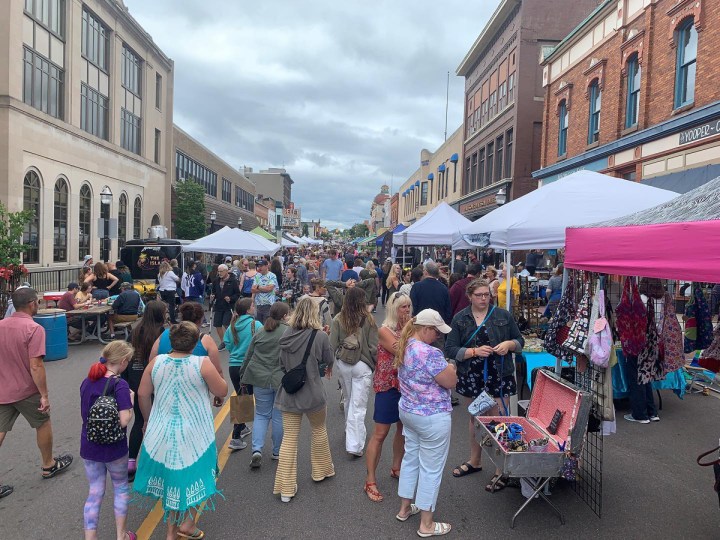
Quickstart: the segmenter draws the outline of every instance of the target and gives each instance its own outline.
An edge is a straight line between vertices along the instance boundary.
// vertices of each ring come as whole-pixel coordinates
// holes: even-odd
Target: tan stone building
[[[431,210],[441,201],[446,202],[451,205],[459,200],[462,194],[462,174],[463,130],[462,125],[433,153],[426,149],[421,150],[421,163],[419,168],[401,185],[398,193],[397,212],[397,223],[411,224]]]
[[[172,163],[173,63],[128,12],[121,0],[3,0],[0,4],[0,194],[0,199],[11,211],[30,210],[35,214],[24,234],[24,242],[30,246],[23,259],[29,267],[75,265],[86,255],[115,261],[125,240],[145,237],[150,224],[166,224],[170,213],[168,165]]]
[[[388,228],[389,228],[391,219],[390,212],[390,187],[382,184],[380,193],[375,196],[371,205],[369,227],[370,234],[379,234]]]
[[[255,173],[251,167],[244,167],[243,171],[243,175],[256,185],[256,194],[271,198],[282,203],[284,208],[289,208],[292,200],[292,185],[294,182],[291,177],[284,168],[270,168]]]
[[[173,139],[175,157],[174,182],[190,178],[194,179],[205,189],[205,220],[208,226],[208,231],[221,229],[223,226],[236,227],[240,225],[243,230],[253,230],[259,223],[254,211],[256,194],[254,184],[240,172],[177,126],[173,126]],[[211,217],[216,217],[213,224]]]

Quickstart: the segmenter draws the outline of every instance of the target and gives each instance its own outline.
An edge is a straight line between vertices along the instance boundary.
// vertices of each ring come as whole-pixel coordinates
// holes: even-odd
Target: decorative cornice
[[[598,87],[601,91],[604,86],[604,73],[607,60],[605,59],[597,60],[599,59],[592,59],[590,67],[582,72],[586,76],[585,93],[585,98],[589,100],[589,88],[593,80],[598,79]]]
[[[638,64],[642,66],[644,50],[644,42],[645,30],[641,30],[621,44],[622,66],[621,73],[623,77],[627,77],[627,61],[633,54],[637,54],[638,60]]]
[[[570,111],[571,107],[571,92],[573,87],[573,83],[562,83],[561,86],[553,93],[556,97],[556,116],[560,115],[559,114],[559,107],[560,103],[564,100],[566,101],[566,110]]]
[[[693,17],[696,30],[699,32],[703,29],[702,20],[702,0],[679,0],[678,3],[665,13],[672,18],[668,33],[668,37],[671,47],[676,47],[675,37],[676,31],[679,24],[689,17]]]

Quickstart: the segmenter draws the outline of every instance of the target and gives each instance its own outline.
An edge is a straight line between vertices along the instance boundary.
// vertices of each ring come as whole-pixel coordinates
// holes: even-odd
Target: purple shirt
[[[128,448],[127,437],[109,445],[97,444],[87,440],[86,430],[87,418],[90,409],[98,397],[102,395],[108,379],[104,377],[96,381],[91,381],[88,377],[83,381],[80,388],[82,425],[81,434],[80,454],[83,459],[106,463],[119,459],[128,454]],[[117,377],[110,384],[108,388],[108,395],[112,395],[114,389],[119,411],[128,410],[133,408],[130,396],[130,389],[128,383],[122,379]]]
[[[415,339],[411,337],[406,348],[403,363],[398,370],[401,398],[398,407],[406,412],[422,416],[428,416],[445,412],[452,412],[451,397],[451,391],[442,387],[435,381],[435,377],[447,367],[448,363],[439,349]]]

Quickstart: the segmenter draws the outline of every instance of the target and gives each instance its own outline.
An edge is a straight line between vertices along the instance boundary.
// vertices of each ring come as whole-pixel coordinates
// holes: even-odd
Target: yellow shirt
[[[507,294],[507,280],[503,279],[500,284],[498,288],[498,307],[506,310]],[[519,282],[517,278],[513,277],[511,287],[513,297],[513,301],[518,299],[520,292],[520,287]]]

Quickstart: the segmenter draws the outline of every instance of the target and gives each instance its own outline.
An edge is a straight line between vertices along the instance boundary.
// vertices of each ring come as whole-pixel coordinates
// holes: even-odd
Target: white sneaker
[[[627,414],[623,416],[625,420],[632,422],[644,424],[649,424],[651,420],[646,419],[642,420],[635,419],[632,415],[633,414]]]
[[[246,448],[247,447],[247,443],[241,439],[231,439],[230,443],[228,444],[228,448],[232,450],[241,450]]]
[[[298,492],[297,485],[295,487],[295,493],[291,496],[285,496],[281,495],[281,501],[284,503],[289,503],[296,494],[297,496],[297,490]]]
[[[660,417],[656,415],[652,416],[648,419],[652,422],[658,422],[660,421]]]
[[[240,436],[242,438],[244,438],[250,434],[251,434],[252,430],[253,429],[247,426],[242,430],[241,429]]]

